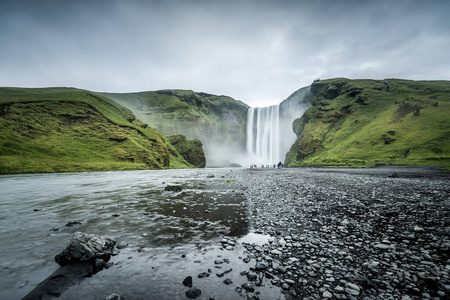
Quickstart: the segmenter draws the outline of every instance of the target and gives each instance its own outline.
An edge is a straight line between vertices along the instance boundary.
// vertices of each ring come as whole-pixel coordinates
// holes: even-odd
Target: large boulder
[[[114,239],[107,237],[79,232],[75,232],[68,246],[63,251],[55,256],[55,261],[63,266],[73,262],[82,262],[95,261],[95,259],[101,259],[108,261],[114,249],[116,242]]]

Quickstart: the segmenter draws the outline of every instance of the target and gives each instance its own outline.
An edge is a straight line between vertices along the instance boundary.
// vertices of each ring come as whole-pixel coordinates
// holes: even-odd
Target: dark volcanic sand
[[[435,171],[425,167],[385,167],[374,169],[252,169],[234,173],[236,182],[244,189],[250,205],[252,223],[255,231],[272,235],[273,242],[264,244],[261,248],[245,245],[249,251],[268,266],[262,273],[280,276],[280,284],[287,281],[283,288],[294,298],[377,299],[449,299],[450,295],[450,183],[450,172]],[[396,172],[399,178],[388,178]]]

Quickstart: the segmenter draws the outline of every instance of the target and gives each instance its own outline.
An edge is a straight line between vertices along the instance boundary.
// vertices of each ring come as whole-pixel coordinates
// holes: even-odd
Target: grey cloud
[[[263,106],[282,101],[298,88],[308,85],[317,77],[383,78],[396,77],[415,79],[449,79],[450,61],[448,51],[450,44],[450,22],[446,15],[450,8],[450,2],[442,1],[243,1],[1,1],[0,9],[0,86],[72,86],[100,91],[125,92],[171,88],[181,88],[233,96],[253,106]]]

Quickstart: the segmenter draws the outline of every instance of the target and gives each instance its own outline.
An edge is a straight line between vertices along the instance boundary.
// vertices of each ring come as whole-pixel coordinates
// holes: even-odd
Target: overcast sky
[[[419,1],[347,1],[343,0],[301,1],[189,1],[127,1],[111,0],[105,1],[47,0],[0,0],[0,86],[40,87],[53,86],[69,86],[95,91],[118,92],[130,92],[177,88],[230,96],[253,106],[265,106],[282,101],[299,88],[310,85],[315,78],[321,79],[338,77],[383,79],[392,78],[435,80],[450,80],[450,1],[423,0]]]

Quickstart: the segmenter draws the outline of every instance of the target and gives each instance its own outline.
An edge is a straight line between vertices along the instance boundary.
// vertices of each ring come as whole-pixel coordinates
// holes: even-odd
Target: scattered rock
[[[199,276],[196,277],[200,278],[209,277],[210,275],[211,274],[207,272],[203,272],[197,275]]]
[[[183,281],[183,285],[190,288],[193,286],[193,281],[191,276],[187,276]]]
[[[448,175],[427,171],[417,175],[406,168],[395,174],[402,174],[402,181],[386,180],[385,170],[392,167],[385,166],[381,169],[340,171],[323,169],[307,170],[284,169],[282,174],[266,171],[252,172],[252,176],[236,174],[233,179],[236,185],[242,187],[252,206],[252,224],[258,233],[271,236],[265,243],[256,245],[244,243],[245,251],[241,261],[245,263],[255,260],[255,264],[241,273],[248,282],[256,286],[265,285],[267,281],[283,290],[287,296],[299,299],[405,299],[447,297],[450,292],[449,266],[450,232]]]
[[[82,225],[82,223],[78,221],[71,221],[67,223],[66,222],[65,226],[70,227],[78,225]]]
[[[190,299],[195,299],[201,296],[202,293],[200,289],[194,286],[195,287],[193,287],[187,291],[186,292],[186,297]]]
[[[115,293],[113,293],[109,295],[104,299],[107,300],[124,300],[124,297],[121,296]]]
[[[180,192],[182,191],[182,187],[180,185],[171,183],[168,183],[165,188],[165,191],[176,192]]]
[[[245,283],[241,285],[242,288],[249,292],[253,293],[255,291],[254,287],[253,287],[249,284],[247,283]]]
[[[129,245],[126,241],[122,241],[117,247],[119,249],[123,249],[127,247]]]

